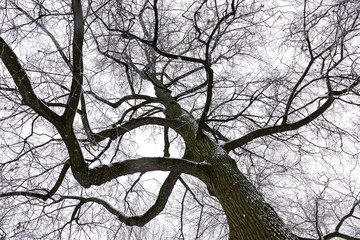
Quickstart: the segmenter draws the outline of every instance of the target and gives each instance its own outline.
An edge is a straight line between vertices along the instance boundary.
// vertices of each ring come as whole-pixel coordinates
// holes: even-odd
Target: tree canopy
[[[325,239],[360,239],[360,147],[359,112],[360,2],[353,0],[299,0],[281,1],[249,0],[195,1],[173,0],[76,0],[54,1],[28,0],[0,0],[0,153],[0,239],[292,239],[296,240]]]

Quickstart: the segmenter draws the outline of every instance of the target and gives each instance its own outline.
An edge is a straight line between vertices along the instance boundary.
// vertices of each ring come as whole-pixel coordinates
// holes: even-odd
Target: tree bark
[[[266,240],[294,240],[299,239],[286,228],[284,223],[273,209],[265,200],[261,194],[256,189],[253,185],[240,171],[237,166],[235,161],[228,155],[224,149],[205,136],[204,140],[198,140],[197,144],[193,144],[190,151],[196,154],[192,156],[199,160],[205,161],[211,165],[207,173],[208,178],[204,180],[211,193],[217,197],[226,215],[230,231],[229,235],[229,239],[234,240]]]
[[[225,212],[229,226],[230,232],[229,239],[246,239],[250,240],[271,239],[296,239],[285,227],[283,222],[269,204],[267,204],[262,196],[237,168],[233,167],[226,163],[226,158],[222,159],[217,158],[216,161],[218,162],[217,167],[212,170],[210,189],[219,200]]]

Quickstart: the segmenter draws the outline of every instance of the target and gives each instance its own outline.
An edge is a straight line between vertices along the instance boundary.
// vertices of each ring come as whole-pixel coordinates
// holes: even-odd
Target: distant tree
[[[229,0],[219,1],[97,0],[79,1],[1,0],[0,55],[2,61],[0,81],[0,147],[1,151],[0,180],[0,235],[2,239],[233,239],[360,239],[359,130],[359,110],[360,4],[355,0],[301,1]]]

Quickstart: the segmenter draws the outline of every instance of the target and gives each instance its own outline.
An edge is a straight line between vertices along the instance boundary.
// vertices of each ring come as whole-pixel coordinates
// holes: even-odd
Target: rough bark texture
[[[252,240],[267,239],[297,239],[285,226],[283,222],[270,205],[266,203],[263,197],[239,170],[234,160],[228,155],[224,149],[218,146],[210,139],[206,135],[202,140],[196,139],[192,144],[188,144],[188,151],[191,152],[191,158],[198,161],[210,163],[211,167],[207,168],[207,177],[204,181],[212,194],[217,197],[225,212],[229,226],[230,232],[229,239],[233,240],[242,239]]]
[[[211,189],[214,194],[219,200],[225,212],[229,226],[230,232],[229,239],[295,239],[286,229],[283,222],[270,206],[256,190],[252,184],[233,166],[228,163],[230,158],[224,157],[221,157],[213,159],[218,163],[216,168],[213,169],[211,180]]]

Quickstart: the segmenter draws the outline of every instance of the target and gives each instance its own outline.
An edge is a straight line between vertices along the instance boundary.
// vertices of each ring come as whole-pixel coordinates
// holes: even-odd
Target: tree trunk
[[[208,177],[205,183],[211,193],[217,197],[226,215],[230,231],[229,236],[229,240],[295,240],[298,238],[290,232],[285,226],[283,222],[270,205],[266,203],[263,197],[239,170],[234,160],[220,147],[213,142],[209,138],[205,137],[204,141],[197,141],[202,142],[201,146],[194,144],[192,149],[192,153],[196,152],[197,158],[212,164],[207,173]]]
[[[229,239],[234,240],[240,239],[255,240],[268,239],[266,240],[293,239],[297,239],[285,227],[283,222],[269,204],[267,204],[262,196],[237,168],[237,167],[227,163],[229,159],[226,158],[222,161],[218,161],[222,159],[217,158],[216,160],[217,164],[211,174],[211,179],[210,188],[213,193],[218,199],[224,210],[226,215],[230,231]]]

